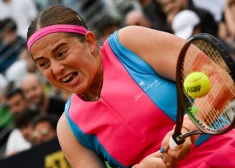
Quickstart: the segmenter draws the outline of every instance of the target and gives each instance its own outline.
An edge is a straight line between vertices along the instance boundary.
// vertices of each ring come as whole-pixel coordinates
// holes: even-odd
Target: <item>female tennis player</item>
[[[121,29],[110,36],[102,46],[98,46],[93,32],[89,31],[82,18],[75,12],[67,7],[59,6],[53,6],[41,12],[28,28],[28,49],[39,70],[50,83],[57,87],[74,93],[68,100],[65,108],[65,112],[61,117],[58,124],[58,136],[60,144],[65,155],[72,167],[81,168],[104,168],[107,161],[111,167],[133,167],[138,168],[159,167],[177,167],[177,163],[168,158],[169,162],[164,163],[160,156],[160,148],[162,140],[175,124],[177,106],[175,80],[176,64],[179,53],[185,41],[173,35],[142,27],[132,26]],[[194,153],[179,163],[179,167],[198,167],[217,148],[206,151],[206,144],[211,141],[217,141],[215,137],[210,138],[206,137],[198,143]],[[228,143],[234,136],[227,133],[225,138],[220,136],[224,143]],[[190,146],[192,142],[189,137],[183,145]],[[191,47],[191,52],[198,51],[196,47]],[[203,154],[199,157],[195,158],[198,154]],[[223,147],[221,142],[219,147]]]

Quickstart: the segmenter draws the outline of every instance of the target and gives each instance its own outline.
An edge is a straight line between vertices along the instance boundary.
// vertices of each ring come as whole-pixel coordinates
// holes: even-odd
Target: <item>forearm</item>
[[[142,161],[137,164],[135,164],[135,165],[131,167],[134,168],[148,168],[152,167],[163,168],[178,168],[177,163],[173,163],[169,165],[167,165],[164,163],[162,158],[160,158],[161,154],[159,150],[145,157]]]

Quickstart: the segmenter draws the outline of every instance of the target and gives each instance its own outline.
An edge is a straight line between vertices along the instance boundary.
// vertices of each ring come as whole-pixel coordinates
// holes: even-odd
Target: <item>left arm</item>
[[[120,30],[118,34],[119,41],[127,48],[129,49],[141,58],[146,62],[161,76],[170,80],[175,81],[176,66],[179,53],[186,41],[172,34],[138,26],[129,26]]]

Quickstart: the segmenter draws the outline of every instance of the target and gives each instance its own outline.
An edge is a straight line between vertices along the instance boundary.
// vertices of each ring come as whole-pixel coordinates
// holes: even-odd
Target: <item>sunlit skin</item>
[[[95,37],[92,32],[87,32],[85,36],[85,41],[81,43],[77,37],[71,37],[63,33],[53,33],[45,36],[40,39],[33,44],[30,51],[33,59],[36,64],[38,68],[46,79],[53,85],[57,87],[68,91],[74,93],[79,94],[83,93],[85,95],[90,97],[97,96],[97,90],[99,86],[101,74],[100,68],[101,64],[101,56],[99,52],[97,52]],[[66,80],[66,76],[69,81],[65,82],[62,80]]]

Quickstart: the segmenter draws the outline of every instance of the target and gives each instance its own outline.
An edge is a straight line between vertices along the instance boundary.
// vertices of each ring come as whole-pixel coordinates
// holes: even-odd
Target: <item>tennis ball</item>
[[[205,73],[199,72],[194,72],[190,74],[185,78],[184,84],[184,88],[187,94],[193,98],[199,98],[205,96],[210,90],[211,86],[209,78]]]

